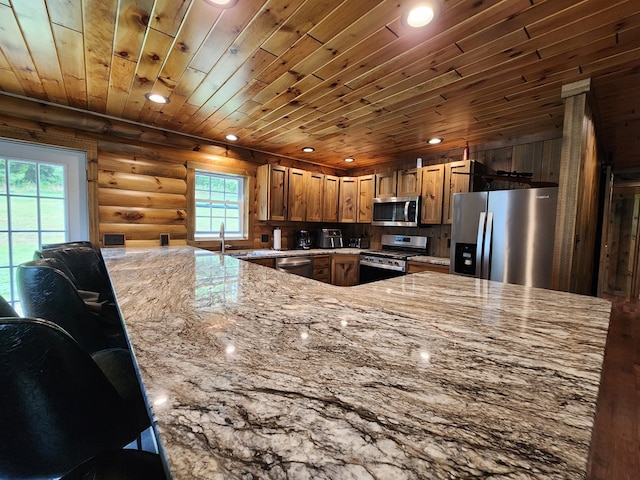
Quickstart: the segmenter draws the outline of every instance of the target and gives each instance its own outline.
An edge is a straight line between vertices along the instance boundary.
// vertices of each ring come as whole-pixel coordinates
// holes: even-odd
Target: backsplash
[[[281,230],[281,244],[283,250],[295,249],[296,231],[301,230],[309,230],[314,246],[316,245],[317,231],[323,228],[336,228],[341,229],[346,247],[349,243],[349,239],[364,236],[370,237],[370,249],[381,249],[381,238],[383,234],[406,235],[420,235],[429,237],[428,250],[430,255],[440,257],[449,257],[450,253],[449,242],[451,231],[451,225],[437,225],[416,227],[380,227],[367,224],[334,224],[291,222],[254,222],[254,249],[273,248],[273,230],[278,226]],[[266,241],[262,241],[264,236]]]

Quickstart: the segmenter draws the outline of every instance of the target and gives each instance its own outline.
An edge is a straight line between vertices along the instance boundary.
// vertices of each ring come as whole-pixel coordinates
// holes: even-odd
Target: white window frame
[[[191,168],[193,168],[193,184],[190,193],[193,199],[193,212],[191,216],[193,224],[193,240],[197,241],[220,240],[220,229],[212,224],[212,231],[203,233],[198,233],[197,228],[197,202],[202,201],[211,202],[212,204],[231,205],[238,207],[240,228],[238,232],[231,231],[225,221],[225,240],[244,240],[248,239],[249,230],[248,207],[248,201],[249,179],[247,176],[225,171],[219,171],[212,168],[207,168],[199,165]],[[239,200],[230,202],[228,201],[222,201],[218,202],[207,199],[198,200],[196,197],[196,176],[199,174],[226,179],[228,178],[241,181],[242,192],[238,192]]]
[[[66,203],[65,240],[89,240],[89,220],[87,174],[87,157],[86,152],[62,147],[34,144],[12,140],[0,139],[0,156],[7,160],[21,160],[43,164],[63,165],[65,172],[65,199]],[[15,305],[18,299],[15,289],[15,260],[10,251],[11,287],[11,298],[6,300]],[[1,230],[8,234],[10,239],[14,232],[11,228],[11,213],[9,209],[7,230]],[[38,228],[38,234],[40,239],[41,232]],[[10,179],[7,175],[7,184]],[[40,198],[39,193],[35,198]],[[9,200],[3,197],[3,201]]]

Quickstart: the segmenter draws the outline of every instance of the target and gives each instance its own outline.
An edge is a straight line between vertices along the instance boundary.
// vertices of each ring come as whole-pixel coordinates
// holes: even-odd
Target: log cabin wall
[[[90,203],[95,210],[91,239],[96,243],[106,233],[124,233],[129,245],[158,245],[160,233],[169,233],[172,244],[187,243],[186,217],[187,213],[186,164],[191,161],[210,163],[221,167],[255,171],[256,166],[263,163],[272,163],[334,175],[361,175],[415,167],[416,159],[389,163],[373,169],[343,171],[264,153],[204,145],[188,137],[140,128],[54,107],[16,99],[10,99],[0,106],[0,136],[53,145],[72,146],[96,153],[89,155],[91,174],[95,176],[95,200]],[[534,171],[534,179],[554,181],[557,177],[561,139],[534,136],[489,145],[470,147],[470,157],[484,164],[489,174],[499,170]],[[342,228],[346,240],[366,234],[371,237],[372,248],[379,247],[381,235],[386,232],[430,236],[430,253],[436,256],[449,257],[450,225],[437,225],[408,229],[387,228],[361,224],[330,224],[252,221],[252,238],[240,245],[244,248],[271,248],[273,229],[278,225],[282,230],[282,248],[294,248],[296,230],[305,229],[313,233],[323,227]],[[433,153],[423,157],[424,165],[452,162],[462,159],[462,151]],[[206,248],[219,248],[219,242],[205,244],[195,243]],[[255,203],[250,201],[252,216],[255,212]],[[507,188],[514,185],[499,186],[497,181],[492,187]]]

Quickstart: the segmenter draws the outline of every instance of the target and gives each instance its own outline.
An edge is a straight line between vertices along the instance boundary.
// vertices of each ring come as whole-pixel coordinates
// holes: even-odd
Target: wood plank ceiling
[[[233,8],[221,9],[201,0],[0,0],[0,89],[10,94],[33,98],[222,142],[226,133],[237,133],[239,145],[344,169],[343,157],[354,156],[359,167],[403,159],[541,132],[561,132],[563,119],[561,85],[591,77],[604,144],[617,168],[640,165],[640,0],[442,0],[440,16],[426,28],[409,29],[400,18],[411,2],[403,0],[239,0]],[[150,91],[168,96],[171,102],[160,106],[144,99]],[[426,145],[429,137],[442,137],[445,141],[439,146]],[[317,149],[311,154],[300,152],[305,145]]]

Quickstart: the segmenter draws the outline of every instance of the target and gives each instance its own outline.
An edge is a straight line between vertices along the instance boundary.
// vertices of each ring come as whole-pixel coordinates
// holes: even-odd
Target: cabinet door
[[[373,175],[364,176],[358,177],[358,186],[357,223],[370,223],[372,219],[373,200],[375,192],[375,176]]]
[[[356,177],[340,177],[339,198],[339,222],[348,223],[355,223],[357,211],[357,199],[358,183]]]
[[[470,191],[470,186],[472,182],[471,160],[452,162],[445,165],[445,187],[443,213],[443,224],[451,224],[453,217],[453,195],[456,193],[465,193]]]
[[[376,174],[376,190],[375,197],[392,197],[396,196],[397,190],[397,172],[393,171],[395,172],[387,173]]]
[[[397,195],[399,196],[420,195],[421,190],[420,177],[421,170],[417,168],[413,169],[397,171]]]
[[[310,222],[321,222],[323,219],[323,212],[324,182],[324,174],[320,173],[310,173],[308,178],[306,192],[307,192],[306,209],[306,220]]]
[[[350,286],[357,285],[359,281],[359,254],[333,254],[331,262],[331,282],[333,285],[344,286]]]
[[[422,195],[421,218],[421,223],[426,224],[442,224],[444,185],[444,165],[439,165],[433,165],[422,168]]]
[[[340,178],[335,176],[325,175],[324,180],[323,210],[322,208],[323,220],[326,222],[338,222],[339,218],[338,214],[340,202],[339,194]]]
[[[287,219],[287,210],[286,210],[288,191],[288,168],[281,166],[268,164],[259,166],[257,170],[258,204],[257,208],[258,214],[258,220],[278,220],[282,221]]]
[[[288,220],[293,221],[306,221],[306,193],[307,181],[310,172],[300,169],[290,168],[289,171],[288,207]]]

